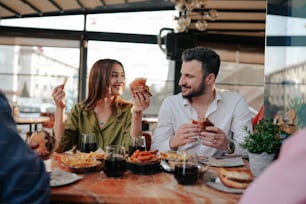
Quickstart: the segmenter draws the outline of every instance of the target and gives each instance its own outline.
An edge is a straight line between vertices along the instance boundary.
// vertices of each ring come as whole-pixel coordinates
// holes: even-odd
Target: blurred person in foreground
[[[117,144],[123,145],[127,148],[131,141],[132,137],[140,136],[142,132],[142,112],[149,107],[150,101],[150,94],[141,91],[133,93],[134,103],[127,102],[121,98],[122,93],[126,86],[126,78],[124,68],[120,61],[113,59],[100,59],[94,63],[90,71],[88,85],[88,96],[84,101],[74,105],[68,115],[66,121],[64,116],[65,112],[65,99],[64,84],[55,87],[52,96],[56,105],[54,128],[54,134],[58,142],[57,147],[57,152],[63,152],[79,146],[82,133],[95,133],[97,142],[97,148],[102,148],[104,151],[106,146]]]
[[[242,96],[235,92],[217,89],[215,85],[216,79],[219,72],[220,62],[220,58],[218,54],[211,49],[200,47],[185,50],[182,54],[181,76],[179,80],[179,85],[181,88],[181,93],[167,98],[162,103],[159,113],[157,126],[154,131],[153,142],[153,149],[157,149],[163,152],[170,150],[186,150],[187,153],[208,156],[230,154],[247,154],[240,147],[239,143],[243,142],[247,134],[246,128],[251,130],[252,126],[251,121],[251,114],[245,100]],[[202,130],[197,124],[193,124],[191,120],[197,120],[200,118],[207,118],[215,124]]]
[[[50,195],[50,186],[49,188],[50,179],[49,174],[46,172],[44,164],[34,151],[25,143],[18,133],[15,122],[12,116],[12,111],[5,96],[0,92],[0,130],[1,134],[0,139],[0,190],[0,203],[35,203],[39,204],[44,203],[49,203]]]
[[[306,203],[306,195],[305,191],[306,183],[306,178],[305,174],[306,170],[306,161],[305,157],[306,153],[306,128],[297,132],[284,141],[278,159],[276,160],[263,171],[250,185],[243,194],[239,203],[242,204],[270,204],[274,203],[281,204],[299,204]]]

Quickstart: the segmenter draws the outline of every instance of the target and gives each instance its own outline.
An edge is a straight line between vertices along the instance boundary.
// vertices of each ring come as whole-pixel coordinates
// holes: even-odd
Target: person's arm
[[[13,118],[11,114],[10,108],[5,97],[0,92],[0,130],[1,134],[0,141],[0,159],[3,165],[0,165],[0,199],[2,203],[49,203],[50,199],[50,179],[49,175],[46,171],[43,162],[38,157],[35,152],[31,150],[25,142],[19,135]]]
[[[251,114],[248,105],[242,96],[236,105],[235,104],[235,109],[233,113],[233,119],[231,129],[233,136],[232,141],[233,141],[235,145],[235,149],[234,153],[237,154],[245,155],[246,151],[241,148],[240,145],[244,140],[247,135],[247,130],[252,131]]]
[[[131,108],[132,115],[131,122],[130,135],[133,137],[138,137],[142,130],[142,111],[135,111],[133,106],[132,110]]]
[[[169,144],[171,136],[175,134],[172,123],[173,123],[173,121],[171,117],[171,114],[168,101],[167,102],[167,98],[162,104],[159,111],[157,125],[154,131],[154,137],[153,135],[152,145],[151,149],[155,150],[156,149],[160,151],[160,152],[164,152],[170,150],[170,148]]]
[[[133,106],[131,110],[132,116],[131,122],[130,135],[133,137],[138,137],[142,130],[142,112],[149,107],[150,103],[150,95],[146,93],[138,92],[136,92],[133,96],[135,101]]]
[[[61,85],[57,86],[56,86],[53,91],[52,96],[54,101],[56,105],[54,124],[54,135],[56,139],[55,151],[56,150],[58,149],[60,144],[61,138],[63,136],[65,128],[64,126],[65,118],[65,106],[66,108],[65,99],[64,84]]]

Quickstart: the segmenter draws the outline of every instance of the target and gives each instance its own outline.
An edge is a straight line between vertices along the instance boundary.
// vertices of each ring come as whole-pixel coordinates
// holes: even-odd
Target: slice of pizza
[[[206,131],[206,127],[210,126],[214,126],[214,123],[207,118],[201,118],[197,120],[192,120],[193,125],[194,124],[198,124],[199,128],[204,131]]]
[[[143,92],[149,95],[149,96],[153,96],[152,95],[149,90],[149,88],[146,84],[146,80],[148,79],[141,77],[140,77],[135,79],[130,83],[129,87],[130,85],[130,92],[131,90],[132,94],[135,94],[137,92]]]
[[[45,130],[40,130],[42,131],[36,131],[33,133],[32,134],[28,142],[31,147],[33,146],[33,147],[35,146],[34,150],[37,154],[37,155],[43,159],[48,159],[51,154],[52,154],[55,146],[55,138],[49,132]]]

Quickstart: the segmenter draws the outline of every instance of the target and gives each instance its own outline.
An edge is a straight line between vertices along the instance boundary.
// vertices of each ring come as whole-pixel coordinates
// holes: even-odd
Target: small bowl
[[[161,170],[160,161],[152,163],[140,164],[142,163],[135,163],[127,161],[126,166],[127,164],[127,169],[133,173],[143,175],[149,175],[159,173]]]

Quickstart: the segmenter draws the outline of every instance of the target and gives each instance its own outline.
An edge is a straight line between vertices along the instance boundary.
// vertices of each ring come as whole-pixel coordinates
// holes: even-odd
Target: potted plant
[[[241,145],[241,147],[248,151],[250,168],[254,176],[258,176],[274,159],[276,154],[278,153],[281,145],[281,141],[279,137],[280,131],[278,125],[274,124],[271,119],[263,118],[259,123],[255,125],[253,133],[248,129],[248,134],[244,141]]]

